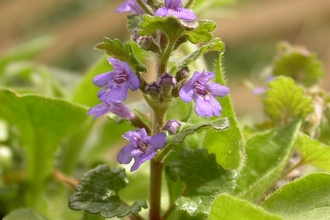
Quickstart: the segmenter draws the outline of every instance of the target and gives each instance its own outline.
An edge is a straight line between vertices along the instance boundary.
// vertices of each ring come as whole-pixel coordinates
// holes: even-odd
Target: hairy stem
[[[156,220],[160,220],[161,218],[161,185],[162,179],[163,163],[161,162],[156,162],[153,160],[151,160],[150,173],[150,204],[149,211],[150,209],[149,215],[149,219]]]

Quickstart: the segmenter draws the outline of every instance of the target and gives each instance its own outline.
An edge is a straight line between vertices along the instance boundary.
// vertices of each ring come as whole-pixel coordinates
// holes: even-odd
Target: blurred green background
[[[249,112],[259,115],[261,106],[258,100],[241,82],[248,78],[252,79],[262,72],[266,66],[272,63],[278,42],[283,40],[296,45],[303,45],[317,54],[324,65],[327,75],[322,84],[325,89],[329,90],[330,52],[330,0],[238,0],[233,4],[215,12],[209,11],[201,12],[199,18],[209,18],[215,20],[219,25],[214,35],[221,38],[226,44],[226,50],[224,63],[229,85],[238,116],[242,116]],[[118,0],[0,0],[0,54],[3,54],[26,42],[34,41],[40,44],[46,40],[47,46],[35,55],[33,61],[70,71],[78,75],[86,72],[87,68],[104,53],[93,49],[94,45],[102,41],[103,37],[116,38],[123,40],[128,39],[129,35],[124,28],[126,19],[124,15],[113,12],[124,1]],[[205,58],[213,58],[211,53]]]

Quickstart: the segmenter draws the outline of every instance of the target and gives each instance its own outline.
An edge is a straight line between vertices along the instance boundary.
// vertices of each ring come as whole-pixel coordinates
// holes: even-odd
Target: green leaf
[[[178,158],[171,161],[168,165],[165,170],[170,179],[174,181],[181,181],[185,183],[185,189],[182,195],[176,202],[176,209],[186,211],[191,216],[196,216],[200,215],[206,217],[209,212],[210,206],[208,205],[213,199],[214,195],[220,192],[229,192],[233,190],[234,186],[234,182],[236,175],[235,171],[226,170],[216,163],[216,159],[214,154],[208,154],[207,149],[199,149],[195,150],[185,149],[178,154]]]
[[[266,210],[284,217],[285,219],[296,220],[310,219],[317,220],[321,220],[328,219],[330,215],[330,175],[327,173],[314,173],[301,178],[285,185],[269,197],[262,205]]]
[[[294,80],[290,78],[286,77],[277,77],[272,81],[267,84],[269,88],[266,92],[266,96],[263,101],[264,107],[264,112],[273,120],[278,123],[287,123],[292,120],[299,117],[303,117],[304,118],[314,111],[312,99],[308,96],[304,92],[303,88],[295,84]]]
[[[229,94],[226,97],[218,99],[222,107],[222,116],[228,118],[230,124],[229,128],[224,131],[218,131],[211,129],[207,131],[204,141],[203,145],[210,153],[214,153],[217,158],[217,162],[226,168],[232,169],[236,169],[240,167],[243,161],[243,153],[244,141],[243,136],[238,124],[235,114],[233,105]],[[224,85],[225,81],[223,77],[221,60],[223,54],[221,53],[217,61],[216,66],[216,83]]]
[[[206,149],[199,149],[195,150],[185,149],[178,154],[178,158],[171,161],[166,168],[166,172],[170,179],[174,181],[182,181],[186,184],[185,195],[191,195],[195,194],[210,195],[217,192],[222,191],[231,191],[234,186],[234,180],[236,176],[236,172],[232,171],[226,170],[216,163],[215,154],[209,154]]]
[[[209,127],[218,130],[224,130],[228,128],[229,127],[229,123],[227,118],[225,118],[221,117],[213,121],[206,121],[194,124],[183,124],[180,129],[181,130],[174,135],[170,136],[167,137],[166,145],[167,144],[175,144],[183,142],[187,135],[195,133],[197,131],[202,129],[203,128],[207,128]]]
[[[317,58],[316,54],[310,53],[307,49],[300,47],[293,47],[287,44],[283,43],[279,45],[279,53],[280,55],[275,62],[275,66],[273,72],[276,77],[281,75],[286,76],[293,78],[297,82],[303,85],[308,87],[314,85],[325,75],[325,71],[323,69],[322,64]]]
[[[140,24],[143,20],[142,21],[142,16],[139,14],[131,14],[127,15],[128,22],[127,23],[127,27],[128,29],[131,33],[136,30],[140,28]]]
[[[203,56],[205,53],[213,50],[221,52],[223,51],[225,46],[223,42],[219,39],[221,38],[216,38],[207,44],[200,47],[199,49],[185,57],[184,59],[177,64],[178,68],[179,69],[184,66],[187,66],[194,61],[199,58]]]
[[[246,141],[246,160],[244,166],[241,170],[236,181],[237,187],[236,185],[235,194],[249,201],[255,201],[262,197],[267,190],[278,180],[278,176],[283,170],[288,161],[293,144],[300,128],[301,122],[299,121],[295,121],[287,125],[267,131],[267,132],[255,135]]]
[[[260,207],[250,203],[248,201],[239,199],[234,197],[227,194],[222,194],[214,200],[209,218],[211,220],[219,220],[217,219],[226,220],[242,219],[247,220],[281,220],[281,218],[264,210]]]
[[[92,214],[100,214],[103,218],[122,217],[132,214],[137,215],[140,211],[142,207],[147,208],[146,202],[142,201],[136,201],[132,206],[128,206],[128,205],[122,202],[118,195],[118,191],[126,187],[129,183],[125,173],[124,169],[120,168],[111,168],[106,165],[100,165],[92,170],[84,174],[84,175],[80,180],[75,192],[70,198],[69,203],[69,207],[74,210],[84,210]]]
[[[18,209],[11,212],[6,216],[5,216],[3,220],[38,220],[48,220],[45,217],[29,209],[25,208],[24,209],[22,208],[23,209]]]
[[[213,37],[213,36],[211,32],[216,29],[216,23],[213,21],[209,20],[205,20],[203,21],[199,21],[199,24],[197,28],[192,31],[186,31],[187,36],[188,34],[188,39],[191,43],[196,44],[199,42],[206,42],[210,41]]]
[[[147,70],[145,66],[141,63],[138,61],[133,52],[131,45],[128,43],[124,43],[124,44],[118,39],[111,40],[108,38],[104,38],[104,42],[97,44],[96,47],[98,49],[103,50],[109,55],[122,61],[128,62],[130,66],[138,72],[146,72]]]
[[[216,24],[214,21],[206,20],[200,21],[195,24],[195,22],[192,23],[184,21],[181,21],[173,17],[161,17],[157,16],[143,15],[143,21],[140,25],[141,28],[138,33],[142,36],[148,35],[152,35],[154,33],[159,30],[163,31],[170,39],[177,39],[183,35],[187,35],[188,39],[191,43],[197,44],[199,42],[207,42],[211,40],[213,36],[211,32],[216,28]]]
[[[330,146],[325,145],[319,142],[318,140],[312,139],[308,136],[306,134],[300,133],[298,137],[296,142],[296,146],[300,153],[302,158],[301,159],[300,164],[311,164],[325,170],[330,171]]]
[[[141,28],[138,32],[141,36],[149,35],[149,36],[159,30],[163,31],[168,37],[172,39],[175,38],[179,37],[181,33],[183,33],[184,29],[180,24],[178,19],[175,18],[170,16],[171,17],[164,17],[156,16],[144,15],[143,17],[143,21],[140,25],[140,29]]]
[[[112,66],[108,63],[107,56],[102,56],[84,75],[83,79],[81,80],[74,90],[71,99],[72,101],[77,103],[82,104],[89,106],[93,106],[99,104],[100,102],[97,97],[97,93],[100,89],[99,87],[95,86],[92,82],[93,77],[99,74],[110,71],[112,70]]]
[[[27,179],[29,186],[26,196],[27,202],[31,207],[43,205],[42,198],[43,189],[45,188],[46,178],[51,174],[54,163],[54,155],[58,146],[63,138],[77,129],[86,119],[86,109],[80,106],[76,105],[64,100],[51,98],[35,95],[18,95],[9,90],[0,89],[0,113],[1,117],[8,121],[13,126],[17,127],[22,145],[25,149],[27,156]]]

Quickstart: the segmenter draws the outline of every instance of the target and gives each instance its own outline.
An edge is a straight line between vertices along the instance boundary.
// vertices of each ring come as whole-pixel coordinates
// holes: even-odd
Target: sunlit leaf
[[[296,220],[310,219],[317,220],[324,220],[329,218],[330,214],[330,175],[327,173],[313,173],[285,185],[269,197],[262,205],[266,210],[284,217],[285,219]]]
[[[308,136],[306,134],[300,133],[298,137],[296,142],[296,146],[300,153],[302,158],[300,163],[303,164],[311,164],[325,170],[330,171],[330,146],[325,145],[319,142],[318,140],[312,139]]]
[[[100,214],[103,218],[122,217],[131,214],[137,215],[140,211],[142,207],[147,209],[147,204],[143,201],[139,201],[135,202],[132,206],[129,206],[122,201],[118,195],[118,192],[129,184],[125,171],[121,168],[111,168],[106,165],[100,165],[92,170],[84,174],[84,176],[80,179],[79,184],[76,189],[77,191],[70,198],[69,207],[74,210],[84,210],[89,213],[94,214]]]
[[[179,69],[184,66],[188,66],[191,63],[197,59],[201,57],[207,52],[214,50],[221,52],[224,50],[224,43],[219,39],[221,38],[216,38],[207,44],[200,47],[199,49],[185,57],[184,59],[177,64],[178,68]]]
[[[212,205],[212,209],[211,210],[209,220],[232,220],[236,219],[253,220],[279,220],[283,219],[279,217],[264,210],[264,209],[249,202],[226,194],[220,194],[220,196],[215,199]]]
[[[278,123],[287,123],[292,120],[299,117],[303,117],[304,118],[314,111],[312,100],[309,96],[306,95],[302,87],[296,85],[294,81],[290,78],[286,77],[277,77],[272,81],[267,84],[269,88],[266,92],[266,96],[263,101],[264,107],[264,112],[273,120]]]
[[[183,142],[183,141],[187,135],[192,134],[196,132],[201,129],[206,128],[212,128],[216,130],[224,130],[228,128],[229,127],[229,123],[227,118],[219,118],[213,121],[206,121],[194,124],[183,124],[180,129],[175,135],[171,136],[168,137],[166,143],[169,144],[175,144]]]
[[[317,83],[325,74],[323,69],[322,64],[317,58],[316,54],[311,53],[306,49],[302,47],[293,47],[282,42],[279,46],[280,54],[275,62],[275,66],[273,72],[276,77],[281,75],[286,76],[293,78],[297,82],[305,86],[311,86]]]
[[[222,106],[222,116],[228,118],[230,124],[229,128],[224,131],[219,131],[211,129],[207,131],[204,141],[203,145],[210,153],[214,153],[217,158],[217,162],[226,168],[233,169],[239,168],[243,160],[243,154],[244,140],[240,129],[237,120],[231,99],[230,94],[225,97],[217,99]],[[222,70],[222,53],[219,57],[216,64],[216,82],[223,85],[225,84],[225,82]]]
[[[206,20],[200,21],[195,24],[195,21],[192,26],[190,23],[181,21],[173,17],[163,17],[155,16],[155,17],[148,15],[144,15],[143,18],[144,21],[140,24],[141,29],[137,32],[142,36],[154,34],[158,30],[162,31],[171,39],[175,39],[181,36],[186,35],[189,41],[195,44],[199,42],[207,42],[211,40],[213,36],[211,32],[216,28],[216,24],[214,21]]]
[[[103,50],[109,55],[122,61],[128,62],[132,68],[139,72],[146,72],[146,68],[143,64],[138,61],[133,52],[131,45],[128,43],[123,43],[118,39],[116,39],[112,40],[108,38],[104,38],[104,42],[100,43],[95,46],[98,49]]]
[[[300,127],[301,123],[300,121],[295,121],[285,126],[277,128],[275,128],[269,131],[255,135],[248,139],[246,143],[246,160],[236,181],[237,187],[236,185],[235,194],[240,196],[240,197],[250,201],[257,201],[275,182],[287,163],[292,148]]]

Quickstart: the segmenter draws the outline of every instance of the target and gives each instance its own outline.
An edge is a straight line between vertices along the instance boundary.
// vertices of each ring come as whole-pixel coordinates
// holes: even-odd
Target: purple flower
[[[118,162],[122,164],[129,164],[134,157],[134,163],[131,168],[131,172],[139,168],[140,165],[148,160],[152,159],[157,153],[157,150],[163,148],[166,141],[166,135],[161,132],[153,136],[148,136],[144,128],[138,131],[128,131],[122,136],[130,142],[130,143],[121,149],[117,157]]]
[[[210,82],[208,81],[216,75],[211,72],[206,72],[205,70],[201,73],[196,71],[191,79],[189,79],[179,92],[179,95],[184,102],[189,102],[193,99],[195,102],[195,112],[199,115],[204,117],[219,116],[221,115],[221,111],[222,109],[220,104],[214,96],[224,97],[229,93],[229,89],[226,87],[216,83]]]
[[[170,135],[171,134],[175,134],[178,130],[182,124],[181,123],[180,121],[176,120],[168,120],[165,126],[164,125],[164,130],[168,131]]]
[[[115,11],[115,12],[120,13],[125,12],[129,12],[138,14],[142,14],[146,13],[144,11],[139,5],[136,1],[137,0],[126,0],[125,2],[118,7]],[[141,0],[144,2],[145,2],[145,0]]]
[[[140,85],[139,79],[133,71],[126,62],[121,62],[120,60],[113,58],[107,58],[113,67],[112,71],[98,75],[93,78],[93,83],[97,86],[104,89],[99,91],[98,96],[101,101],[108,103],[117,102],[121,102],[126,99],[128,90],[129,87],[133,91],[138,89]]]
[[[264,87],[255,87],[257,88],[253,89],[253,94],[258,95],[260,95],[265,94],[265,93],[267,89]]]
[[[195,14],[190,10],[185,8],[180,8],[182,1],[183,0],[165,0],[165,7],[160,8],[156,11],[154,15],[156,16],[160,16],[165,17],[171,16],[184,20],[194,20],[197,18]]]
[[[111,112],[123,118],[128,119],[133,119],[135,116],[133,112],[131,112],[129,108],[125,105],[121,103],[102,103],[98,105],[89,109],[87,113],[89,115],[95,115],[94,118],[100,117],[102,115],[108,112]]]

